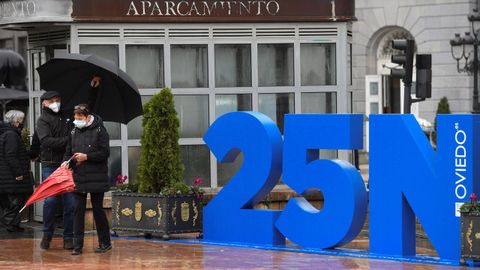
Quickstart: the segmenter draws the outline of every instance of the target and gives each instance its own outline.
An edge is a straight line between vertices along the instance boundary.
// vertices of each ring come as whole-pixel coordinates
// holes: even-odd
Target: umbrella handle
[[[27,206],[26,204],[19,212],[19,215]]]
[[[73,158],[75,155],[72,155],[66,162],[70,163]]]

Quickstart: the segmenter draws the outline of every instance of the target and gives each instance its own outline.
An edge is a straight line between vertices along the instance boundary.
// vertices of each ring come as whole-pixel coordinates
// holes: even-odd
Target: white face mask
[[[81,129],[85,127],[87,123],[86,121],[82,120],[74,120],[73,123],[77,128]]]
[[[54,112],[57,113],[59,112],[61,103],[59,102],[53,102],[55,103],[51,103],[48,107],[49,108]]]

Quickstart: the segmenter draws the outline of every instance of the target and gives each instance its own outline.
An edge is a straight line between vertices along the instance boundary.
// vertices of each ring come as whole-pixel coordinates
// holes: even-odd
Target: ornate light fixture
[[[475,22],[480,22],[480,14],[477,7],[468,15],[468,19],[471,23],[472,32],[466,32],[462,37],[460,33],[456,33],[454,38],[450,40],[452,57],[457,61],[457,71],[460,73],[464,72],[473,75],[474,81],[472,113],[476,114],[480,113],[480,109],[478,89],[478,81],[479,63],[478,54],[479,38],[478,40],[480,29],[475,29]]]

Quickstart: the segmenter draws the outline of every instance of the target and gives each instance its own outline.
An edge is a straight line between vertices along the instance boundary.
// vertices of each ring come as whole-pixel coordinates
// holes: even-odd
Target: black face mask
[[[22,124],[19,124],[17,128],[21,130],[23,130],[24,126],[24,123],[20,123]]]

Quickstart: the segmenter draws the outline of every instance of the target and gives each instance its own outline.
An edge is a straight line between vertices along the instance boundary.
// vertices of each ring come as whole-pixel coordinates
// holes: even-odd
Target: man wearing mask
[[[69,125],[69,119],[64,118],[60,112],[61,102],[60,93],[53,91],[48,91],[41,96],[42,106],[42,113],[37,122],[37,133],[40,144],[40,159],[42,166],[42,181],[49,177],[61,164],[68,140],[68,136],[71,129]],[[43,215],[43,236],[40,247],[45,250],[49,248],[55,229],[55,219],[56,209],[62,196],[63,198],[63,212],[64,230],[63,234],[64,242],[64,249],[73,249],[73,231],[74,203],[74,197],[73,193],[67,193],[60,196],[48,198],[44,200]]]
[[[21,232],[25,230],[20,225],[20,218],[19,211],[26,201],[28,195],[32,193],[33,182],[30,176],[30,160],[21,136],[21,131],[25,116],[23,112],[15,110],[11,110],[6,113],[4,118],[5,122],[0,122],[0,206],[1,210],[0,219],[1,225],[5,227],[8,232]]]

